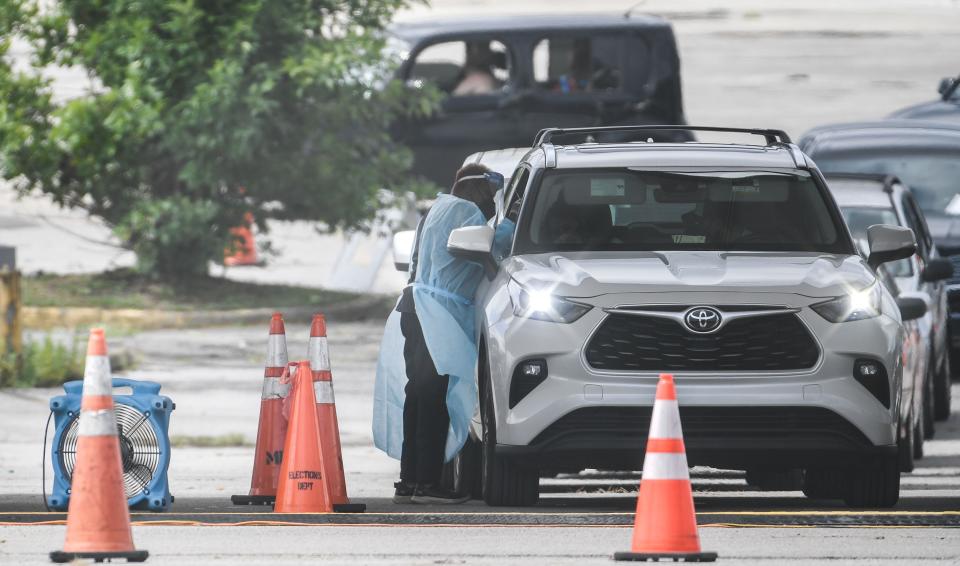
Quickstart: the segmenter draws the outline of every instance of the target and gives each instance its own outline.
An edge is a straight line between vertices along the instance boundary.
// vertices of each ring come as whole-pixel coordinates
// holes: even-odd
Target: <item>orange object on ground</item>
[[[224,265],[229,266],[238,266],[257,265],[260,263],[252,230],[254,219],[252,213],[248,212],[244,214],[244,223],[242,226],[231,228],[230,233],[234,237],[235,241],[232,254],[230,247],[225,252]]]
[[[347,493],[343,463],[329,352],[327,343],[325,317],[321,314],[315,314],[312,321],[308,349],[308,356],[313,377],[319,423],[320,442],[324,460],[326,482],[334,511],[339,512],[363,512],[366,508],[366,504],[354,504],[350,503]]]
[[[669,374],[661,374],[656,393],[637,504],[631,552],[617,552],[613,559],[621,561],[641,561],[665,559],[704,562],[716,561],[717,553],[701,551],[677,400],[673,376]]]
[[[274,313],[271,319],[270,325],[261,399],[261,404],[253,470],[250,490],[248,495],[233,495],[230,500],[235,504],[244,505],[266,505],[273,504],[275,499],[287,428],[287,418],[284,412],[284,403],[290,388],[287,372],[288,358],[286,343],[284,322],[280,313]]]
[[[280,513],[324,513],[333,511],[324,471],[323,452],[320,445],[319,424],[313,377],[308,361],[301,361],[293,378],[290,418],[282,461],[274,511]]]
[[[134,549],[128,507],[123,485],[123,472],[114,406],[111,373],[103,329],[92,329],[89,338],[84,376],[76,455],[76,464],[72,476],[64,550],[49,553],[53,562],[70,562],[77,558],[92,558],[99,562],[106,559],[123,558],[131,562],[143,562],[147,557],[149,552]]]

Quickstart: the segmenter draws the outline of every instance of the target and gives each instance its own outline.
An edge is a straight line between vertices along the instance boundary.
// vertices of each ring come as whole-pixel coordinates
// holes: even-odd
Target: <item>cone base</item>
[[[647,553],[625,552],[616,552],[612,558],[616,561],[652,561],[657,562],[662,559],[677,562],[677,561],[692,562],[712,562],[716,561],[718,555],[714,552],[686,553]]]
[[[142,550],[133,550],[135,551],[115,552],[75,552],[55,551],[50,553],[50,559],[56,563],[67,563],[79,558],[93,559],[96,562],[102,562],[105,560],[124,559],[128,562],[144,562],[148,557],[148,551]]]
[[[276,499],[275,495],[233,495],[231,498],[231,502],[236,505],[273,505]]]

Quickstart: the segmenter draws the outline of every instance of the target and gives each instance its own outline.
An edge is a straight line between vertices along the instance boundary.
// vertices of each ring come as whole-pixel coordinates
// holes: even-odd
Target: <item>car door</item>
[[[400,70],[400,78],[411,88],[436,88],[442,94],[439,111],[429,118],[402,122],[394,127],[395,137],[412,148],[414,155],[413,172],[443,187],[448,187],[465,156],[477,152],[512,146],[517,137],[517,126],[501,109],[502,100],[514,89],[514,56],[507,44],[493,36],[472,36],[464,38],[448,37],[424,41],[415,48]]]
[[[931,298],[930,310],[928,314],[932,344],[934,348],[934,359],[939,359],[945,352],[946,346],[946,325],[947,301],[943,281],[923,281],[923,270],[932,258],[939,257],[931,234],[921,210],[910,192],[904,192],[901,199],[901,203],[907,224],[914,231],[918,245],[918,254],[921,264],[917,272],[917,289],[928,293]]]

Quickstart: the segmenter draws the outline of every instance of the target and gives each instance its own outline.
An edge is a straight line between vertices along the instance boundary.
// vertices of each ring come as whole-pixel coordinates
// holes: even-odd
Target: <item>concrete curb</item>
[[[176,311],[152,309],[110,309],[83,307],[22,307],[22,324],[25,329],[44,330],[55,328],[74,328],[95,325],[101,325],[142,329],[215,327],[266,323],[274,312],[282,312],[286,323],[309,323],[314,313],[320,312],[333,321],[347,322],[378,318],[385,319],[395,302],[395,297],[383,295],[367,295],[353,300],[327,305],[303,306],[299,307],[217,310]]]

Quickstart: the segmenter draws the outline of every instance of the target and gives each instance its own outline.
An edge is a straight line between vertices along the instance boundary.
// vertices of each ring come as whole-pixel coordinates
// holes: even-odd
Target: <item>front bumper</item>
[[[899,322],[886,316],[860,321],[832,325],[796,301],[814,301],[798,296],[769,294],[761,303],[804,308],[797,314],[817,341],[821,354],[815,366],[807,370],[775,372],[674,372],[690,463],[740,469],[757,466],[784,465],[803,467],[895,451],[901,376],[899,357],[901,336]],[[650,303],[650,297],[614,297],[599,297],[594,309],[573,324],[558,324],[505,317],[489,328],[488,344],[497,420],[498,452],[554,469],[639,467],[642,457],[658,374],[651,372],[597,371],[581,355],[587,340],[606,315],[603,306]],[[855,359],[872,358],[886,365],[889,378],[891,407],[885,407],[851,376]],[[546,360],[548,378],[510,409],[507,397],[512,374],[517,363],[537,357]],[[669,297],[676,304],[731,304],[738,301],[717,294],[688,293],[683,298]]]

